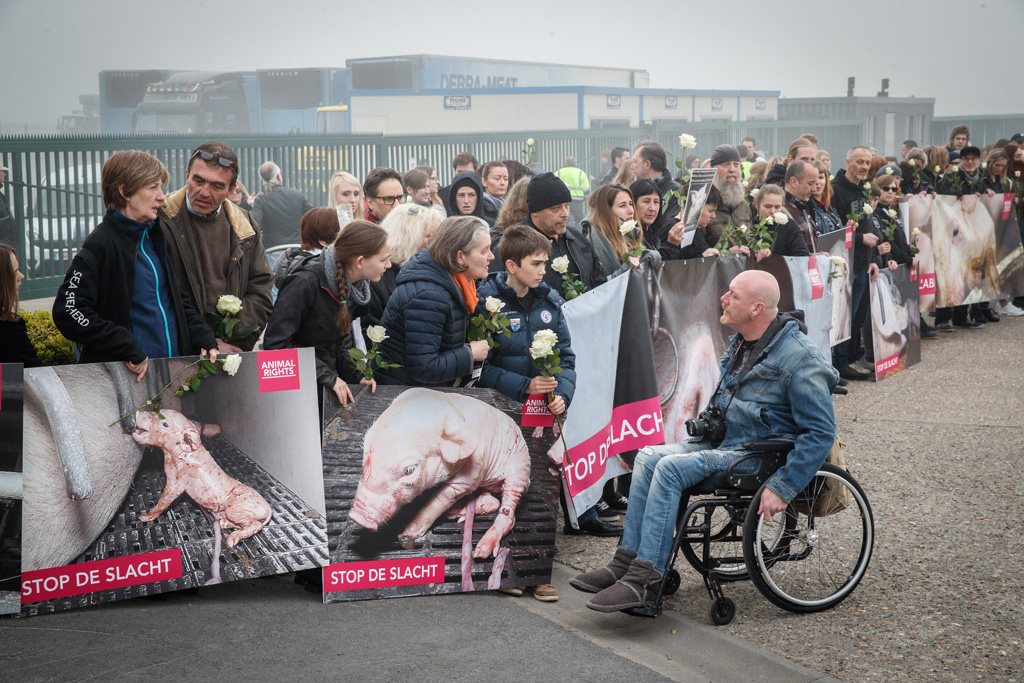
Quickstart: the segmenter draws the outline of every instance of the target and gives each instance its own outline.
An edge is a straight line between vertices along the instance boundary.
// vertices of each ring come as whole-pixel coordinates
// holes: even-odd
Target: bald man
[[[742,445],[756,440],[785,439],[796,442],[784,466],[768,479],[758,512],[768,518],[779,512],[808,484],[828,456],[836,434],[831,394],[839,375],[806,334],[801,312],[778,313],[779,285],[770,273],[750,270],[737,276],[721,299],[721,322],[736,331],[720,361],[720,382],[709,402],[724,414],[725,430],[721,442],[712,443],[708,437],[641,449],[635,461],[623,538],[609,566],[575,576],[569,584],[582,591],[596,593],[586,606],[597,611],[610,612],[652,605],[670,553],[681,494],[715,472],[722,471],[747,454]],[[754,461],[738,466],[737,471],[752,471]]]

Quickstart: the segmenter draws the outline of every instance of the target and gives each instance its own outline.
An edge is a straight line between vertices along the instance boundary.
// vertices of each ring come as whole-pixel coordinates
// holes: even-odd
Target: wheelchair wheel
[[[711,508],[711,521],[712,556],[722,561],[717,570],[717,575],[722,582],[740,581],[748,578],[747,568],[743,561],[743,551],[740,536],[745,512],[744,508],[722,505]],[[704,550],[702,542],[683,540],[680,544],[680,551],[692,567],[702,575],[708,575],[704,564]],[[695,509],[686,521],[686,526],[698,526],[703,523],[708,508]],[[684,494],[680,501],[681,515],[686,513],[688,506],[699,498],[691,498]],[[726,540],[734,537],[737,540]],[[728,562],[731,557],[734,561]]]
[[[729,623],[733,620],[735,613],[735,602],[726,596],[714,598],[709,607],[708,614],[710,620],[717,625],[725,625]]]
[[[676,570],[670,567],[667,572],[664,585],[661,593],[665,596],[673,595],[677,592],[681,584],[681,574]]]
[[[862,578],[870,561],[873,547],[873,514],[861,486],[845,471],[826,462],[808,486],[784,510],[767,522],[757,512],[764,485],[750,502],[744,526],[743,543],[746,565],[755,586],[772,603],[788,611],[800,613],[823,611],[836,605],[850,595]]]

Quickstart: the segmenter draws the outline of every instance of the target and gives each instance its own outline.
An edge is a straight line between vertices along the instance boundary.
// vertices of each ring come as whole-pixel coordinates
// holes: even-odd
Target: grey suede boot
[[[650,560],[634,559],[625,575],[613,585],[595,595],[591,600],[586,603],[586,607],[602,612],[612,612],[630,609],[654,602],[662,576]]]
[[[597,593],[611,586],[625,575],[631,563],[636,557],[636,552],[619,546],[616,550],[610,563],[606,566],[575,576],[569,580],[570,585],[580,591],[591,593]]]

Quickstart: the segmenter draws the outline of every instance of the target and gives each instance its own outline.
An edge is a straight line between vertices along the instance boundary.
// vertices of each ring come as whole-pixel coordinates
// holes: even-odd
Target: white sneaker
[[[1024,316],[1024,311],[1016,306],[1011,302],[1009,302],[1005,305],[998,305],[996,308],[996,312],[1001,315],[1012,316],[1010,317]]]

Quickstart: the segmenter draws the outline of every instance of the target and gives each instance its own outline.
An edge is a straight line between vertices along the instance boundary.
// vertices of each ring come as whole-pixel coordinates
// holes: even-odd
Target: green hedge
[[[44,310],[30,312],[20,311],[20,316],[26,321],[28,335],[34,346],[41,361],[47,366],[75,364],[76,360],[73,343],[59,333],[53,321],[51,312]]]

